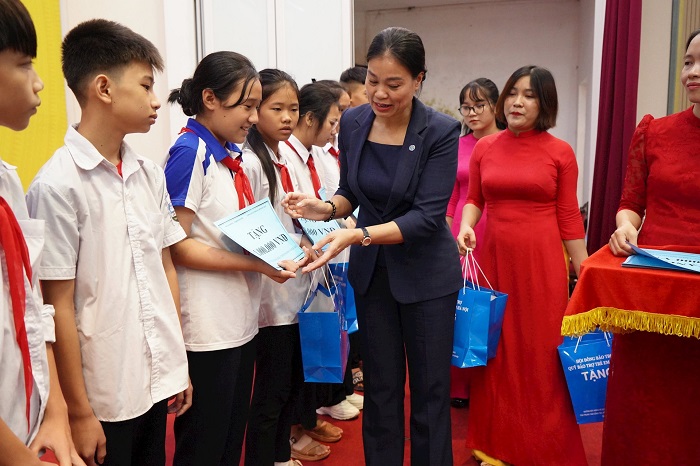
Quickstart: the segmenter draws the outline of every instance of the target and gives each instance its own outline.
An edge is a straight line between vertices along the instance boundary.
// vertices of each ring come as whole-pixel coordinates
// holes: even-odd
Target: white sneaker
[[[327,407],[321,407],[316,410],[317,414],[326,415],[338,420],[349,420],[358,417],[360,413],[359,409],[354,406],[346,400],[344,400],[339,403],[333,406]]]
[[[363,410],[364,400],[364,396],[354,393],[353,394],[346,396],[346,400],[355,407],[359,410]]]

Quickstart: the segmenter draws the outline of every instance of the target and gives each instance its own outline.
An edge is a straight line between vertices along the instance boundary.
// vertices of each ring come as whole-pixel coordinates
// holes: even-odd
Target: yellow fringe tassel
[[[620,333],[636,330],[652,332],[661,334],[700,338],[700,319],[692,317],[673,315],[665,315],[639,311],[624,310],[611,307],[598,307],[584,313],[564,317],[561,330],[562,335],[569,336],[579,336],[590,332],[599,326],[602,330]]]

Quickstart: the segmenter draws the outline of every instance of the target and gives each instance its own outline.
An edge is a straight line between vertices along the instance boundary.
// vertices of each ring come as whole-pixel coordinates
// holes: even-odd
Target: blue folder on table
[[[642,248],[632,245],[632,247],[636,254],[629,256],[621,265],[625,267],[651,268],[669,270],[700,273],[700,254],[696,254],[673,251]]]

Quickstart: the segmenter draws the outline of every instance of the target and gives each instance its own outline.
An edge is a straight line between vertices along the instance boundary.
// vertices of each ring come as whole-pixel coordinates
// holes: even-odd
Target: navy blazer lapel
[[[363,209],[369,210],[374,218],[381,218],[381,213],[377,211],[373,204],[359,187],[358,178],[360,159],[365,143],[367,140],[374,118],[374,113],[369,105],[367,105],[367,111],[359,114],[355,120],[356,127],[353,129],[350,140],[354,142],[349,148],[349,153],[347,157],[348,163],[348,185],[351,187]]]
[[[408,189],[409,185],[413,178],[423,151],[423,138],[422,133],[427,126],[427,109],[424,104],[414,97],[412,114],[400,154],[401,158],[399,162],[389,198],[384,211],[385,216],[389,215],[393,209],[397,207]]]

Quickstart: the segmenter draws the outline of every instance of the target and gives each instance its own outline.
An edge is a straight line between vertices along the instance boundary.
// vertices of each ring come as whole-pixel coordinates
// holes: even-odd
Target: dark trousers
[[[411,397],[410,431],[411,447],[411,464],[424,466],[433,465],[453,465],[450,414],[450,364],[457,293],[432,300],[409,304],[401,304],[394,299],[391,293],[386,268],[377,266],[366,295],[355,294],[363,353],[364,391],[363,436],[366,466],[403,466],[404,440],[404,398],[407,362]]]
[[[346,396],[352,395],[354,392],[353,374],[352,371],[353,368],[359,368],[359,361],[357,366],[353,365],[353,338],[350,338],[350,352],[349,359],[346,370],[342,386],[343,386],[342,391]],[[354,333],[349,335],[349,337],[355,336],[359,339],[359,330]]]
[[[272,466],[274,462],[286,462],[291,458],[290,434],[297,408],[297,404],[303,381],[303,375],[298,324],[286,325],[261,328],[257,338],[256,374],[245,446],[245,466]]]
[[[173,466],[210,465],[238,465],[240,460],[248,415],[253,379],[256,350],[256,339],[239,347],[215,351],[195,352],[187,352],[189,372],[193,387],[193,406],[181,416],[175,419],[174,427],[176,444]]]
[[[349,365],[353,368],[359,368],[362,360],[362,352],[360,346],[361,345],[360,334],[361,330],[357,329],[359,330],[349,335],[350,350],[349,355]]]
[[[106,439],[107,454],[102,466],[165,466],[165,444],[167,409],[167,399],[157,403],[142,415],[130,420],[114,422],[101,422]]]

